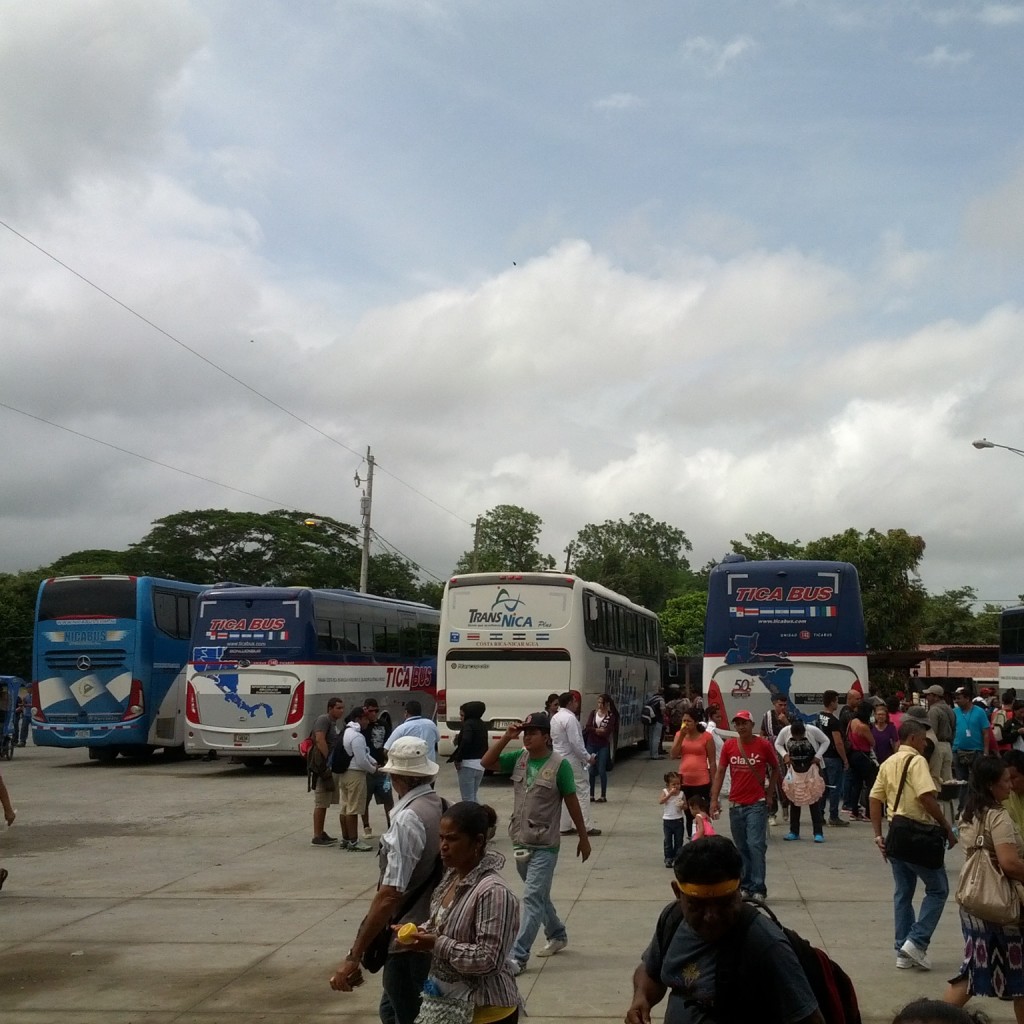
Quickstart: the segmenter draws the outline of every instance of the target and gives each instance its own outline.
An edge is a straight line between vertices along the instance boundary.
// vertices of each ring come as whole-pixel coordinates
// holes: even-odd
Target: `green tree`
[[[970,585],[945,591],[937,595],[926,594],[922,611],[922,642],[932,644],[971,644],[984,642],[980,638],[984,630],[972,607],[977,601],[976,590]]]
[[[659,615],[662,629],[662,637],[665,643],[674,648],[678,656],[697,657],[703,655],[704,643],[704,632],[707,598],[706,592],[694,590],[668,600]]]
[[[261,513],[213,509],[181,512],[156,520],[153,529],[130,549],[136,573],[200,582],[234,581],[256,585],[267,583],[319,587],[354,587],[358,585],[360,554],[354,527],[324,516],[315,517],[301,511],[283,510]]]
[[[135,573],[132,553],[128,551],[121,551],[106,549],[85,549],[62,556],[45,569],[46,576],[105,575],[114,575]]]
[[[660,610],[670,596],[699,587],[685,554],[693,548],[682,530],[654,519],[645,513],[632,513],[628,520],[607,520],[601,524],[588,524],[581,529],[572,545],[572,566],[575,573],[589,580],[606,586],[655,611]]]
[[[456,565],[456,573],[476,572],[537,571],[556,568],[553,556],[541,554],[538,549],[539,536],[543,523],[541,517],[519,506],[504,504],[490,509],[477,519],[474,549],[463,554]]]
[[[746,542],[730,541],[733,551],[753,560],[779,560],[806,557],[803,553],[803,547],[798,540],[790,542],[779,540],[769,533],[761,531],[755,534],[745,534]]]
[[[0,574],[0,674],[20,676],[26,680],[31,680],[32,635],[33,631],[35,601],[40,581],[49,574],[41,570],[33,570],[14,574]]]
[[[925,549],[924,539],[902,529],[891,529],[883,533],[873,528],[864,533],[851,528],[842,533],[810,542],[804,548],[803,557],[810,559],[848,561],[857,568],[861,587],[867,642],[870,651],[915,649],[921,640],[925,591],[916,575]]]

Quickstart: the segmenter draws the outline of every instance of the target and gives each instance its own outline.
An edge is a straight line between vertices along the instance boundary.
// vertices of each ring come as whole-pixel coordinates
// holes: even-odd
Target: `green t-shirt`
[[[1024,836],[1024,798],[1016,793],[1012,791],[1009,796],[1001,805],[1006,809],[1021,835]]]
[[[563,759],[559,767],[556,777],[556,786],[560,795],[564,797],[576,793],[575,779],[571,765],[567,759]],[[543,757],[535,759],[531,758],[527,761],[525,782],[528,789],[532,786],[539,771],[551,756],[550,752]],[[503,751],[499,756],[499,766],[501,773],[510,775],[522,753],[521,749],[512,751]],[[557,850],[559,847],[545,847],[542,849]],[[512,844],[516,846],[522,844]]]

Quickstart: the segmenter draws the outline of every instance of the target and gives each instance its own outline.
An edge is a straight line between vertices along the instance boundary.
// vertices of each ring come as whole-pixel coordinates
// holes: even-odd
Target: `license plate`
[[[86,729],[84,730],[76,730],[75,733],[76,737],[83,738],[88,738],[91,734],[91,730]]]
[[[504,720],[493,720],[491,726],[492,729],[505,729],[515,721],[515,719],[506,719]]]
[[[235,734],[233,739],[234,745],[238,745],[247,744],[250,739],[250,734]]]

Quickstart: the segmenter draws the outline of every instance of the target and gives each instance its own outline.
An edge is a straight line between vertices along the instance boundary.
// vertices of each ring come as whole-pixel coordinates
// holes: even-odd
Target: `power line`
[[[371,530],[372,537],[379,542],[385,551],[396,554],[408,562],[421,572],[429,576],[436,582],[443,584],[444,580],[436,575],[430,570],[415,561],[380,535],[376,530]]]
[[[0,407],[79,437],[107,447],[119,452],[206,483],[266,502],[281,508],[287,508],[289,503],[283,502],[228,485],[116,445],[47,419],[20,409],[0,401]]]
[[[235,375],[154,322],[19,231],[0,218],[0,225],[65,270],[176,345],[286,415],[332,443],[361,458],[361,453],[329,434]],[[467,525],[472,524],[388,470],[381,468],[378,463],[378,468],[420,497]]]

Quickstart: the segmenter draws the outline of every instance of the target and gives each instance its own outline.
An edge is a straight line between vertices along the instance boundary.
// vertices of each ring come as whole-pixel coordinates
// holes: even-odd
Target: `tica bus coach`
[[[251,768],[268,758],[294,757],[331,696],[343,697],[347,711],[370,696],[398,723],[406,701],[414,696],[422,703],[424,717],[434,716],[439,611],[423,604],[368,595],[352,591],[265,587],[207,591],[200,596],[187,673],[185,704],[186,729],[185,744],[187,752],[222,751],[238,757]]]
[[[54,577],[41,582],[36,603],[33,650],[33,742],[39,746],[88,747],[90,759],[113,760],[119,753],[140,756],[159,748],[181,748],[184,740],[183,697],[184,679],[197,598],[208,586],[148,577],[121,575]]]
[[[868,693],[867,659],[859,580],[855,567],[849,563],[805,560],[747,560],[741,555],[731,555],[710,571],[703,665],[705,704],[722,706],[729,723],[737,710],[750,710],[757,722],[777,695],[787,696],[791,707],[806,719],[819,712],[825,690],[835,690],[841,695],[856,687]]]
[[[450,753],[459,727],[459,707],[471,699],[485,702],[484,720],[491,741],[501,735],[509,723],[543,708],[547,695],[574,689],[582,694],[581,718],[585,721],[599,694],[609,693],[618,710],[618,734],[613,740],[613,750],[642,742],[644,729],[640,714],[645,698],[661,688],[659,620],[654,613],[603,587],[564,573],[535,572],[466,574],[452,577],[445,586],[441,612],[437,722],[442,753]]]

